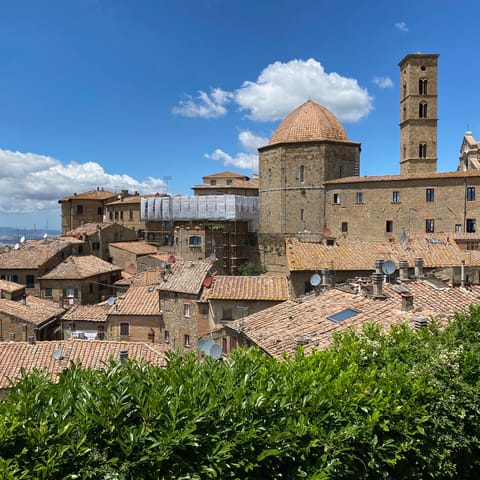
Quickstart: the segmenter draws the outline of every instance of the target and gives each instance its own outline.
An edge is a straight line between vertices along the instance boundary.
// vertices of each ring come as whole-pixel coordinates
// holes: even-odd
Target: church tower
[[[400,71],[400,173],[403,174],[436,172],[437,156],[437,103],[438,98],[437,65],[438,54],[429,54],[418,53],[406,55],[399,63]]]

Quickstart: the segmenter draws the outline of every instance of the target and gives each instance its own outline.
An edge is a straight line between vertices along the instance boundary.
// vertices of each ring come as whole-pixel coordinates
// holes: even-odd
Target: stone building
[[[480,145],[475,139],[471,131],[467,131],[463,138],[460,150],[460,158],[458,170],[460,171],[475,170],[480,170]]]
[[[274,133],[268,145],[259,149],[260,188],[259,193],[259,252],[262,263],[268,270],[284,270],[286,266],[285,249],[285,238],[294,236],[333,245],[338,238],[359,241],[399,241],[414,233],[475,233],[480,215],[480,172],[464,159],[458,172],[437,172],[437,54],[416,53],[406,56],[400,63],[400,175],[359,176],[360,144],[349,140],[345,131],[335,116],[319,105],[309,100],[286,117]],[[466,137],[461,148],[475,150],[473,138]]]

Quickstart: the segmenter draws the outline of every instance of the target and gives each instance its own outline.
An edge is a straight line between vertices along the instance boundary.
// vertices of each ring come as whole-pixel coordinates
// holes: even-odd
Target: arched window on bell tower
[[[419,118],[427,118],[427,103],[425,102],[421,102],[419,105]]]
[[[419,158],[426,158],[427,156],[427,144],[423,142],[419,144]]]
[[[428,80],[425,78],[420,78],[419,81],[419,95],[427,95],[428,93],[427,89],[428,85]]]

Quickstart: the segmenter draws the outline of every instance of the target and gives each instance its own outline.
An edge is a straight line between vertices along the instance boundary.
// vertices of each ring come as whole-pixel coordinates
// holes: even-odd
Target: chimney
[[[120,350],[119,353],[119,361],[122,365],[123,364],[128,360],[128,351],[126,350]]]
[[[327,288],[331,286],[331,279],[330,270],[327,268],[322,268],[321,271],[321,286]]]
[[[415,258],[414,264],[415,266],[415,276],[417,279],[422,278],[424,278],[424,274],[423,270],[424,262],[423,258]]]
[[[408,273],[409,269],[409,265],[407,260],[400,260],[399,263],[399,273],[400,273],[399,277],[400,281],[407,281],[409,280]]]
[[[410,293],[402,294],[401,299],[401,310],[405,312],[412,310],[414,307],[414,297]]]
[[[16,335],[14,334],[16,333],[10,333],[9,336],[9,342],[15,342]]]
[[[375,273],[378,274],[383,274],[382,269],[382,267],[384,262],[382,259],[378,259],[376,260],[375,261]]]
[[[414,320],[414,329],[417,331],[422,328],[424,328],[428,326],[428,317],[422,316],[416,316]]]
[[[375,273],[372,275],[373,289],[373,297],[376,298],[384,298],[382,285],[383,283],[383,274],[381,273]]]
[[[28,336],[28,344],[33,345],[35,344],[35,337],[33,335],[29,335],[31,336]]]

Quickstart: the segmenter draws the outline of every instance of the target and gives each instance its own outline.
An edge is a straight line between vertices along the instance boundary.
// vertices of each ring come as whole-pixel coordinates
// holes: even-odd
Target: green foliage
[[[259,265],[252,261],[249,261],[242,264],[238,267],[239,274],[243,276],[257,276],[263,274],[261,273],[265,273],[265,269],[260,265]]]
[[[416,332],[402,325],[383,335],[375,324],[368,326],[361,335],[348,332],[337,338],[333,348],[306,356],[300,348],[295,357],[278,362],[253,349],[235,351],[229,361],[219,362],[209,357],[200,363],[194,356],[169,355],[167,368],[162,369],[130,361],[124,364],[111,363],[104,370],[92,371],[73,364],[54,384],[41,372],[24,375],[18,385],[0,405],[0,479],[253,479],[438,479],[477,479],[480,459],[480,307],[473,307],[444,330],[435,325]]]

